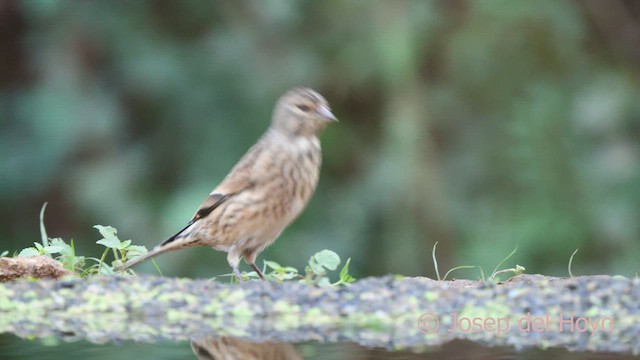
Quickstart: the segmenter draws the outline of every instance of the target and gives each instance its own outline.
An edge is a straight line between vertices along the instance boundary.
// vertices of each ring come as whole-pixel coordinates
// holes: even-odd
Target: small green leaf
[[[269,268],[273,269],[274,270],[278,270],[282,268],[283,267],[279,264],[273,261],[264,260],[264,264]]]
[[[350,263],[351,258],[348,258],[340,272],[339,276],[342,278],[347,275],[348,275],[348,270]]]
[[[355,282],[356,279],[348,273],[348,271],[350,263],[351,258],[348,258],[345,264],[341,270],[339,276],[341,284],[342,283],[350,283]]]
[[[106,275],[114,275],[115,273],[112,267],[111,267],[105,263],[101,263],[101,267],[99,269],[99,274]]]
[[[119,249],[121,245],[121,242],[117,236],[117,230],[110,226],[95,225],[94,227],[98,230],[103,237],[104,238],[96,242],[109,248]]]
[[[310,272],[314,274],[322,274],[325,272],[323,266],[318,264],[314,257],[312,256],[309,261],[308,264],[308,269],[310,269],[306,272]]]
[[[50,239],[50,246],[54,246],[62,248],[57,252],[62,255],[67,256],[71,256],[75,255],[75,253],[72,247],[64,242],[61,238],[53,238],[55,239]]]
[[[37,248],[32,247],[22,249],[18,255],[18,257],[29,257],[41,255]]]
[[[330,270],[336,270],[340,262],[340,258],[335,252],[325,249],[315,254],[314,257],[318,264]]]
[[[296,273],[288,272],[286,272],[284,273],[277,274],[277,277],[281,280],[289,280],[298,277],[297,271]]]
[[[243,280],[252,279],[260,279],[258,275],[255,271],[253,271],[246,273],[242,273]],[[229,274],[232,278],[235,277],[235,274]]]
[[[322,277],[322,279],[321,277],[317,283],[318,287],[329,287],[332,285],[327,277]]]
[[[286,272],[290,273],[292,272],[296,274],[298,273],[298,270],[296,268],[290,267],[283,267],[285,268],[281,268]]]
[[[352,276],[348,274],[343,278],[341,278],[341,282],[345,284],[349,284],[355,282],[356,280],[356,278],[352,277]]]
[[[110,226],[95,225],[94,228],[97,229],[104,238],[117,238],[117,230],[114,228]]]
[[[118,260],[114,260],[111,265],[114,268],[116,268],[123,264],[123,262],[121,260],[117,259]]]
[[[0,253],[0,258],[3,257],[7,256],[9,252],[10,251],[2,251],[4,252]]]
[[[39,254],[43,254],[44,252],[44,246],[41,244],[36,242],[35,244],[34,242],[35,247],[39,252]]]
[[[117,239],[112,239],[114,238],[109,239],[103,238],[105,239],[98,240],[96,243],[104,246],[108,248],[117,249],[119,249],[121,244],[119,240]]]
[[[146,247],[137,245],[131,245],[127,247],[127,258],[131,259],[133,257],[137,257],[142,255],[148,253],[148,249]]]
[[[43,250],[45,254],[53,254],[60,253],[64,248],[63,246],[57,245],[47,245],[49,246],[44,246]]]
[[[122,241],[119,248],[117,249],[125,249],[129,247],[131,245],[132,241],[130,240],[124,240],[126,241]]]
[[[110,226],[95,225],[94,227],[98,230],[103,237],[103,239],[97,241],[96,243],[104,246],[108,248],[117,249],[121,249],[122,243],[117,236],[117,230]]]

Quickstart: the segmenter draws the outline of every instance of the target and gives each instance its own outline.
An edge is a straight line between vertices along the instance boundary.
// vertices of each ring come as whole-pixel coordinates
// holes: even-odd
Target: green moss
[[[251,319],[253,317],[254,313],[247,305],[248,304],[244,303],[236,306],[231,309],[231,313],[236,320],[241,319],[247,318]]]
[[[435,301],[437,300],[439,296],[437,292],[432,291],[428,291],[424,293],[424,298],[428,301]]]
[[[311,307],[304,315],[302,319],[302,323],[310,325],[317,326],[329,324],[335,322],[335,317],[324,313],[321,309],[316,307]]]

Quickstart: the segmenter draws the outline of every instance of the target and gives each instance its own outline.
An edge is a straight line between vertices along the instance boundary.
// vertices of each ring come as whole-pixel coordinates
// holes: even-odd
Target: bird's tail
[[[191,221],[181,230],[151,250],[147,253],[128,261],[116,268],[116,271],[123,271],[140,263],[145,261],[150,258],[169,251],[181,248],[196,246],[202,245],[200,241],[189,236],[188,235],[188,230],[196,221]]]
[[[150,251],[140,256],[127,261],[123,264],[116,268],[117,271],[123,271],[127,269],[145,261],[153,257],[171,250],[172,248],[171,246],[167,246],[159,245],[154,248]]]

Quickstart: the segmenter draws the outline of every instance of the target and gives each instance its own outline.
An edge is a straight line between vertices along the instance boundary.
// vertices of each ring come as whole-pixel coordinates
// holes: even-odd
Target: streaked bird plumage
[[[210,246],[217,250],[228,252],[228,262],[241,282],[238,266],[241,258],[254,269],[264,281],[264,276],[255,264],[256,257],[268,246],[273,243],[280,234],[303,210],[315,190],[318,181],[321,162],[321,150],[319,136],[329,123],[337,121],[324,97],[310,88],[296,88],[284,94],[277,102],[272,115],[271,125],[255,145],[251,147],[216,188],[208,196],[185,227],[180,231],[147,253],[122,265],[119,270],[124,270],[159,254],[178,249],[197,246]]]

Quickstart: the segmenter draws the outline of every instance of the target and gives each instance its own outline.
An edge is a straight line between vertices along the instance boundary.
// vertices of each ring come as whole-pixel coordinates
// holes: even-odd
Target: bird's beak
[[[338,122],[338,120],[334,115],[329,109],[329,108],[323,105],[320,105],[317,111],[319,113],[318,114],[332,122]]]

